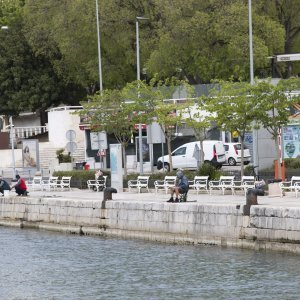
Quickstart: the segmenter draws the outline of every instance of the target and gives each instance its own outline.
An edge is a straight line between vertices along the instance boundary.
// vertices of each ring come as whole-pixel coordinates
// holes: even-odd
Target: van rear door
[[[215,147],[217,159],[218,162],[223,164],[224,163],[226,162],[225,151],[225,150],[223,142],[216,142],[215,145]]]

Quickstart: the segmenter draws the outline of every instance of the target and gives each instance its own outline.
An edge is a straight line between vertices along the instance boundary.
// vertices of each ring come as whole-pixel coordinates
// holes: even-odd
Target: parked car
[[[187,169],[197,169],[197,152],[200,147],[200,142],[193,142],[184,144],[176,149],[172,153],[172,160],[173,168],[176,169],[180,168]],[[223,142],[214,140],[207,140],[203,142],[204,156],[204,161],[213,164],[217,168],[221,168],[226,161],[225,154],[225,150]],[[170,156],[166,155],[158,158],[157,165],[158,170],[162,169],[163,167],[168,170],[170,169],[169,162],[169,157]]]
[[[234,166],[238,163],[241,163],[241,143],[224,143],[226,158],[226,164],[227,162],[230,166]],[[247,165],[250,163],[251,159],[251,156],[250,151],[244,144],[244,164]]]

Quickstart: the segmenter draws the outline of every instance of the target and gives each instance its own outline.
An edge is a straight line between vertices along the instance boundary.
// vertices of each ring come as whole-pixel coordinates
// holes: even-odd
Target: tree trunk
[[[167,136],[169,137],[165,137],[167,138],[167,144],[169,159],[170,172],[174,171],[173,170],[172,156],[171,153],[172,149],[171,148],[171,137]]]
[[[126,157],[125,146],[124,144],[120,144],[122,145],[122,154],[123,158],[124,170],[124,176],[127,177],[127,164]]]
[[[204,161],[204,153],[203,144],[203,140],[200,140],[200,167],[203,165]]]
[[[241,146],[241,179],[244,175],[244,142],[242,137]]]

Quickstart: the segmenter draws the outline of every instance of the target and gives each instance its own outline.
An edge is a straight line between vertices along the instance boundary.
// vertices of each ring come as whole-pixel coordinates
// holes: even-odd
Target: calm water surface
[[[259,252],[227,248],[196,246],[178,246],[129,240],[109,239],[94,237],[67,235],[40,231],[0,228],[0,249],[1,253],[0,276],[0,299],[184,299],[300,299],[300,256],[273,252]]]

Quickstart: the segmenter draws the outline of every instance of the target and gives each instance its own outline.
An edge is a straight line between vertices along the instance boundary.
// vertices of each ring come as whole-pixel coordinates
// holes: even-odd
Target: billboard
[[[38,146],[38,140],[23,140],[22,143],[22,153],[23,167],[26,168],[26,167],[31,168],[39,168],[39,158],[38,153],[39,155]]]
[[[283,158],[300,158],[300,125],[290,125],[283,128],[282,136],[283,144]]]
[[[147,137],[142,137],[142,146],[143,162],[150,162],[150,151],[149,146],[147,142]],[[137,159],[138,163],[140,161],[139,154],[139,137],[136,137],[136,151]]]

